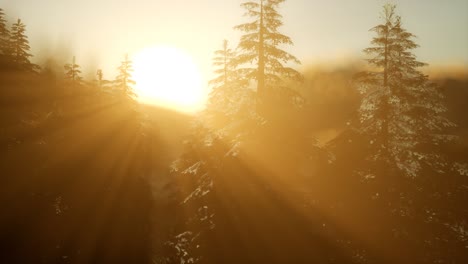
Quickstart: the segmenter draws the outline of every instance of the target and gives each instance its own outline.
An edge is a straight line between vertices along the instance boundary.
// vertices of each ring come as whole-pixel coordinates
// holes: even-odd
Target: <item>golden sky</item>
[[[106,0],[39,0],[0,0],[0,7],[4,9],[10,21],[20,17],[26,25],[35,59],[40,61],[47,53],[67,59],[75,54],[85,73],[93,74],[98,67],[104,69],[104,77],[111,78],[125,53],[134,55],[143,49],[161,45],[175,47],[190,55],[200,70],[205,84],[211,77],[211,60],[213,51],[220,48],[223,39],[227,39],[235,46],[241,33],[233,31],[233,26],[248,20],[242,16],[244,11],[240,7],[241,0]],[[280,11],[283,15],[285,24],[281,31],[292,38],[295,44],[287,50],[302,60],[304,65],[362,56],[361,50],[367,46],[373,35],[368,30],[379,22],[380,7],[387,1],[379,0],[360,0],[356,1],[344,0],[289,0],[283,4]],[[416,52],[420,60],[437,65],[468,65],[468,1],[464,0],[441,1],[437,0],[393,0],[398,6],[397,12],[402,15],[405,28],[418,36],[417,41],[421,46]]]

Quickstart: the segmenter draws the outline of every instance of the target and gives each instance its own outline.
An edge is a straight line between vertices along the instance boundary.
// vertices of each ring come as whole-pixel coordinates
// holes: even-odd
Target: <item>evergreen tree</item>
[[[209,81],[209,85],[213,88],[210,94],[206,111],[207,115],[207,123],[218,127],[219,128],[231,121],[241,113],[249,109],[255,109],[254,104],[255,103],[253,91],[248,88],[248,80],[244,78],[239,72],[235,63],[236,56],[236,52],[230,48],[227,40],[224,40],[222,49],[215,51],[215,57],[213,58],[213,62],[215,78]]]
[[[442,115],[446,110],[442,100],[442,95],[436,86],[429,82],[428,77],[420,72],[418,68],[425,65],[417,60],[412,50],[419,46],[413,41],[414,35],[402,28],[401,18],[395,14],[395,5],[388,4],[384,6],[383,23],[371,29],[378,35],[371,42],[373,46],[365,49],[365,53],[374,56],[367,61],[381,71],[365,72],[358,75],[357,80],[360,90],[364,97],[359,111],[360,119],[359,130],[370,138],[371,149],[373,149],[370,159],[376,161],[382,161],[386,171],[396,169],[400,170],[407,176],[415,177],[424,165],[435,165],[437,170],[444,169],[440,167],[443,162],[434,162],[442,157],[430,151],[435,149],[433,146],[451,138],[443,133],[445,129],[454,125]]]
[[[12,60],[16,64],[19,69],[29,71],[33,71],[39,67],[31,63],[29,58],[33,55],[29,53],[30,49],[28,38],[25,34],[26,28],[25,24],[18,18],[17,22],[12,25],[10,39],[10,47]]]
[[[398,251],[393,262],[427,263],[436,261],[450,263],[457,263],[467,243],[451,230],[466,230],[466,225],[460,223],[460,219],[466,219],[466,210],[457,205],[466,197],[466,191],[457,191],[466,178],[450,171],[452,162],[446,142],[454,137],[446,134],[447,128],[455,125],[444,117],[446,109],[441,92],[419,69],[426,64],[418,61],[413,51],[418,47],[414,40],[414,35],[403,27],[401,17],[396,14],[396,5],[386,4],[383,9],[382,22],[370,30],[376,35],[371,42],[371,46],[363,50],[371,58],[367,60],[373,69],[357,74],[355,82],[363,96],[355,125],[336,138],[330,145],[334,149],[337,158],[334,166],[330,167],[331,183],[341,182],[344,188],[337,193],[348,193],[337,201],[353,212],[361,211],[366,213],[365,217],[358,220],[350,215],[350,222],[356,222],[354,229],[366,230],[370,239],[377,242],[384,238],[386,242],[383,251],[393,252]],[[359,250],[359,246],[352,250],[364,251],[362,263],[380,263],[379,256],[372,253],[372,249]],[[377,221],[383,223],[380,227],[373,229],[368,227]],[[349,243],[351,249],[360,243]],[[358,172],[349,175],[350,171]]]
[[[302,79],[302,75],[292,68],[285,65],[289,62],[300,63],[298,59],[280,48],[280,45],[293,45],[292,40],[287,36],[282,34],[277,30],[284,24],[281,20],[282,16],[277,10],[280,4],[286,0],[256,0],[243,3],[241,5],[246,11],[245,16],[251,17],[252,21],[237,26],[234,28],[245,33],[241,38],[238,47],[241,53],[239,55],[236,63],[239,65],[250,65],[254,62],[257,62],[254,68],[247,67],[242,69],[245,75],[251,80],[257,80],[257,97],[259,102],[263,102],[266,96],[271,95],[270,91],[275,88],[284,88],[284,79],[290,79],[298,81]]]
[[[3,9],[0,8],[0,55],[8,55],[9,53],[10,43],[9,45],[10,36],[10,32],[7,26],[7,22],[4,16],[5,16]]]
[[[72,87],[75,87],[81,85],[82,77],[80,76],[81,72],[80,67],[77,63],[76,65],[76,60],[75,56],[73,56],[72,63],[64,65],[65,73],[65,79],[69,81]]]
[[[135,93],[133,89],[133,85],[137,84],[136,83],[132,78],[132,74],[133,70],[132,62],[133,61],[129,60],[128,55],[125,55],[125,57],[121,64],[118,68],[118,74],[114,82],[119,94],[123,96],[123,98],[124,98],[131,101],[135,101],[136,94]]]
[[[214,73],[217,76],[208,83],[214,86],[212,87],[215,89],[219,87],[226,86],[230,83],[235,81],[237,79],[235,75],[235,68],[232,62],[236,55],[236,53],[230,48],[227,40],[224,40],[222,49],[215,51],[215,56],[213,59],[213,66],[220,68],[215,69]]]

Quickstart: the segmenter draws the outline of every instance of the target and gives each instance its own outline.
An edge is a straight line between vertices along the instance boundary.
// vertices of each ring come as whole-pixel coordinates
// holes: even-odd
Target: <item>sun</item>
[[[163,46],[158,46],[145,49],[134,56],[134,72],[133,77],[136,82],[135,91],[140,101],[186,112],[193,112],[202,108],[204,103],[205,93],[202,86],[201,73],[191,57],[183,51],[173,47]]]

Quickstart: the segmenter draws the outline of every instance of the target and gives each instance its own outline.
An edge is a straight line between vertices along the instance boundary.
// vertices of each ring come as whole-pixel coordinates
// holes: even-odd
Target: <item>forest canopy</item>
[[[0,209],[0,263],[328,263],[465,263],[468,259],[468,211],[466,207],[468,196],[468,70],[455,74],[432,74],[418,57],[418,48],[426,44],[418,39],[408,12],[400,15],[400,6],[388,4],[366,15],[376,17],[377,24],[353,30],[369,33],[368,45],[362,47],[362,59],[345,62],[338,66],[304,63],[304,58],[295,55],[293,32],[287,32],[286,0],[252,0],[239,3],[239,23],[230,26],[239,39],[219,39],[210,59],[213,73],[207,84],[206,103],[200,111],[189,113],[146,103],[142,95],[166,95],[182,104],[200,98],[197,71],[190,56],[174,48],[149,49],[135,57],[122,51],[112,73],[101,68],[89,69],[78,56],[71,54],[65,59],[56,54],[43,61],[35,59],[28,25],[20,18],[11,19],[7,9],[0,9]],[[133,35],[122,27],[122,35]]]

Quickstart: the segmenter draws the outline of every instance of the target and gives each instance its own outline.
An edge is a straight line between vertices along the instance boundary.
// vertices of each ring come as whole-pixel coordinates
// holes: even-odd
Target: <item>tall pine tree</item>
[[[286,0],[258,0],[242,3],[241,5],[246,11],[245,16],[250,17],[252,21],[239,25],[234,28],[245,33],[241,38],[238,47],[240,51],[237,61],[237,65],[244,65],[243,71],[248,78],[257,81],[257,95],[259,102],[264,102],[267,97],[272,94],[271,91],[276,88],[284,88],[284,79],[290,79],[298,81],[302,79],[301,74],[287,65],[290,61],[299,65],[300,61],[296,57],[281,49],[280,45],[292,45],[293,43],[289,37],[279,32],[279,28],[283,25],[281,14],[277,10],[280,4]],[[257,64],[253,67],[250,66],[255,62]]]
[[[9,55],[10,43],[9,44],[10,38],[10,32],[7,26],[7,22],[5,18],[5,13],[4,15],[3,9],[0,8],[0,55]]]
[[[371,42],[372,46],[363,50],[371,58],[367,60],[374,70],[360,73],[356,77],[356,83],[363,97],[359,112],[359,119],[356,129],[360,134],[355,143],[349,141],[349,145],[354,145],[353,154],[363,160],[346,155],[344,159],[355,160],[346,169],[357,170],[360,182],[355,188],[363,188],[357,193],[352,193],[353,197],[358,197],[359,204],[353,205],[351,201],[347,206],[351,208],[365,206],[369,215],[387,220],[384,228],[376,229],[372,235],[376,240],[385,237],[390,250],[399,250],[401,259],[414,263],[424,263],[436,260],[449,263],[463,255],[461,247],[466,247],[466,243],[458,238],[454,226],[466,227],[459,220],[466,218],[466,212],[459,206],[446,206],[458,204],[467,195],[457,187],[465,181],[464,177],[453,172],[453,164],[445,147],[447,142],[453,140],[454,136],[448,134],[448,129],[455,125],[444,116],[446,109],[441,91],[420,69],[425,64],[417,60],[413,50],[419,46],[414,41],[415,36],[403,27],[401,17],[396,14],[396,5],[388,4],[383,7],[382,23],[371,29],[376,35]]]
[[[11,56],[12,60],[20,70],[32,71],[37,70],[38,66],[30,62],[30,57],[32,57],[32,54],[30,54],[30,48],[28,39],[25,33],[26,31],[26,27],[24,23],[19,19],[13,24],[10,33],[10,48]]]
[[[440,162],[441,156],[434,151],[436,145],[451,138],[443,133],[446,128],[454,125],[442,115],[446,110],[442,100],[443,96],[436,86],[428,81],[428,77],[420,72],[418,68],[425,65],[417,60],[412,50],[419,46],[413,41],[414,35],[406,31],[402,26],[401,19],[395,12],[396,5],[386,4],[383,9],[383,22],[370,30],[378,35],[372,39],[371,46],[363,51],[372,57],[367,61],[379,71],[361,73],[357,78],[359,88],[364,97],[359,111],[360,117],[359,130],[370,138],[372,154],[369,158],[375,161],[381,161],[386,173],[396,169],[411,177],[416,177],[419,171],[425,166],[433,166],[437,170],[443,170],[444,162]]]

